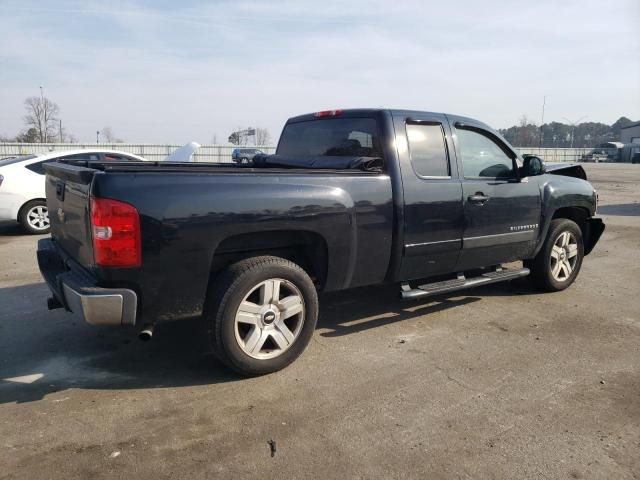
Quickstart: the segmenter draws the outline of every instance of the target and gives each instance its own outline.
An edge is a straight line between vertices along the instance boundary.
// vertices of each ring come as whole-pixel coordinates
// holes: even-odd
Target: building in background
[[[630,143],[635,143],[640,144],[640,122],[635,122],[626,126],[621,129],[621,142],[625,144]]]

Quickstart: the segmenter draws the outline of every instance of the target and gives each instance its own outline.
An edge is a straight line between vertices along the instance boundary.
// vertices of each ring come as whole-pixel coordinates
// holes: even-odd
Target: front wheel
[[[244,260],[234,264],[221,274],[208,296],[203,315],[208,325],[211,344],[218,358],[229,367],[242,375],[253,376],[275,372],[289,365],[304,351],[314,332],[318,314],[318,301],[315,286],[305,271],[292,262],[282,258],[270,256],[261,256]]]
[[[579,226],[570,219],[554,219],[551,223],[547,237],[538,255],[531,261],[527,262],[527,266],[531,269],[531,278],[536,286],[543,290],[552,292],[564,290],[574,282],[580,270],[584,254],[584,248],[582,232]]]

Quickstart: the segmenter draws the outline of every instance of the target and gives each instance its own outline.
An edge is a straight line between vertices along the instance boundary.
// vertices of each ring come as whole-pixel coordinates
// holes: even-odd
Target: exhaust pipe
[[[55,297],[53,296],[47,299],[47,306],[48,310],[52,310],[60,308],[63,308],[63,304]]]
[[[154,330],[155,324],[151,323],[149,323],[144,325],[143,329],[139,334],[139,339],[143,341],[148,341],[152,338]]]

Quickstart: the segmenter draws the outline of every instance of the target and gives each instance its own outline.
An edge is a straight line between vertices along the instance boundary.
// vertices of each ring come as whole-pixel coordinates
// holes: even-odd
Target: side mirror
[[[546,170],[544,163],[540,157],[534,156],[525,156],[523,166],[520,170],[520,176],[523,177],[535,176],[545,174]]]

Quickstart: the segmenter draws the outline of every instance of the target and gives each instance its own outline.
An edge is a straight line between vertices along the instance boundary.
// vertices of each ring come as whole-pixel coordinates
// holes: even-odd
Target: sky
[[[116,135],[132,143],[224,142],[237,126],[267,127],[275,142],[288,116],[334,108],[389,107],[453,113],[477,118],[499,129],[513,125],[524,115],[540,123],[543,99],[546,95],[545,121],[588,121],[612,123],[622,115],[640,121],[640,4],[639,0],[483,1],[322,0],[244,1],[138,0],[132,1],[0,0],[0,135],[12,136],[23,130],[24,98],[41,94],[39,88],[59,106],[64,127],[81,141],[95,141],[95,132],[108,125]]]

